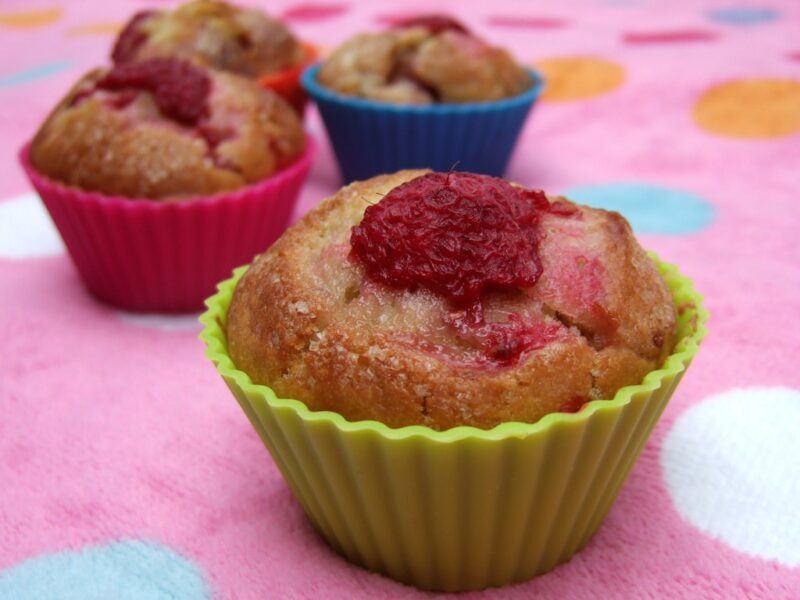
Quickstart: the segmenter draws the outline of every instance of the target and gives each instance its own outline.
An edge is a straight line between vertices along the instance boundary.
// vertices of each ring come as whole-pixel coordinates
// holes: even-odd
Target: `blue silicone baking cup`
[[[536,71],[528,70],[533,82],[530,88],[517,96],[496,101],[459,104],[401,105],[342,95],[323,86],[316,81],[320,65],[313,65],[302,74],[302,85],[317,104],[335,153],[343,179],[348,182],[408,168],[429,168],[436,171],[458,170],[498,176],[503,175],[526,119],[545,85],[542,78]]]

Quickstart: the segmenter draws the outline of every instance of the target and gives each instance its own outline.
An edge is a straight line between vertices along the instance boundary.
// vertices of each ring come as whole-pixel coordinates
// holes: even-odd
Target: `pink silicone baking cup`
[[[20,151],[20,161],[30,181],[42,199],[62,237],[73,262],[90,292],[100,300],[125,310],[153,312],[187,312],[201,309],[205,298],[213,293],[217,282],[228,277],[233,268],[249,262],[278,238],[287,227],[301,188],[309,172],[315,151],[314,141],[307,136],[306,149],[299,159],[270,178],[228,193],[169,202],[109,196],[65,186],[42,175],[31,164],[28,143]]]

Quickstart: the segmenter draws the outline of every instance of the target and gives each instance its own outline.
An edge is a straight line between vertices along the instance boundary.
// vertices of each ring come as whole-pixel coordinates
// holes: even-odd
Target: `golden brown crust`
[[[585,207],[571,217],[550,213],[543,217],[540,250],[545,272],[535,287],[516,295],[496,293],[483,296],[487,321],[514,312],[533,316],[559,328],[557,339],[540,349],[527,352],[514,366],[500,367],[474,361],[474,351],[444,326],[442,316],[450,310],[443,299],[423,290],[412,292],[389,289],[366,280],[360,264],[348,259],[350,228],[359,222],[367,205],[425,171],[403,171],[347,186],[315,208],[254,262],[237,286],[228,314],[227,329],[230,357],[256,382],[271,386],[279,396],[299,399],[315,410],[333,410],[351,420],[374,419],[393,427],[419,423],[440,430],[463,424],[486,428],[508,421],[533,422],[577,399],[611,398],[619,387],[637,383],[669,354],[675,339],[675,311],[668,289],[653,264],[633,238],[629,226],[618,214]]]
[[[208,116],[196,128],[180,124],[162,114],[149,92],[138,92],[136,98],[123,108],[113,108],[112,103],[115,93],[100,90],[84,97],[104,74],[104,70],[94,70],[79,81],[48,117],[35,136],[30,153],[33,166],[43,174],[59,182],[86,190],[134,198],[169,199],[212,194],[235,189],[268,177],[294,160],[303,151],[305,140],[301,125],[294,111],[278,96],[241,77],[207,70],[211,85]],[[219,132],[221,141],[217,144],[201,132]]]
[[[356,35],[337,48],[323,64],[318,74],[319,83],[342,94],[401,104],[425,104],[433,102],[465,103],[496,100],[520,94],[531,86],[530,76],[505,50],[490,46],[470,35],[455,31],[431,32],[421,27],[391,29],[382,33]]]
[[[242,8],[216,0],[195,0],[181,5],[172,11],[156,11],[141,21],[138,27],[146,38],[126,60],[143,60],[156,57],[179,57],[196,61],[208,67],[232,72],[249,77],[260,77],[296,66],[304,59],[303,49],[294,36],[284,24],[258,10]]]
[[[467,102],[496,100],[520,94],[531,86],[531,79],[527,72],[517,64],[508,52],[500,48],[491,47],[454,31],[445,31],[423,44],[414,58],[412,68],[416,78],[427,86],[437,90],[440,102]]]

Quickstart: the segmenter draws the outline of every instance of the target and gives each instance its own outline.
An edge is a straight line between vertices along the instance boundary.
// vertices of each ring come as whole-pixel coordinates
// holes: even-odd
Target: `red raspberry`
[[[588,397],[582,396],[573,396],[571,399],[562,404],[563,405],[559,408],[559,412],[568,413],[576,413],[580,411],[589,401]]]
[[[451,17],[446,15],[431,14],[433,15],[421,15],[405,18],[398,19],[393,23],[393,27],[399,28],[424,27],[433,34],[437,34],[443,31],[451,30],[463,33],[468,35],[469,31],[462,23]]]
[[[362,262],[369,276],[393,288],[412,289],[422,286],[446,297],[456,306],[467,307],[479,299],[485,289],[533,287],[541,274],[542,268],[537,252],[539,212],[548,208],[549,204],[543,192],[516,188],[501,179],[468,173],[430,173],[398,186],[376,204],[368,208],[361,223],[352,229],[351,240],[353,254]]]
[[[390,287],[402,289],[426,288],[447,298],[456,309],[444,319],[462,340],[481,349],[488,362],[503,365],[515,363],[522,353],[543,347],[559,336],[559,325],[527,322],[514,313],[504,322],[486,323],[480,298],[483,290],[527,288],[534,286],[543,271],[538,253],[538,226],[540,214],[551,206],[543,192],[517,188],[501,179],[468,173],[430,173],[396,187],[376,204],[367,208],[361,223],[351,230],[352,255],[362,263],[368,276]]]
[[[135,54],[139,47],[147,40],[148,36],[142,29],[141,24],[156,12],[151,10],[137,12],[128,22],[119,34],[112,51],[112,61],[117,64],[129,61]]]
[[[189,62],[173,58],[154,58],[141,62],[117,64],[95,85],[99,89],[114,91],[134,89],[147,91],[152,94],[160,110],[167,116],[186,125],[194,125],[208,114],[207,100],[211,87],[210,79],[202,69]]]
[[[485,322],[482,303],[477,300],[470,308],[453,312],[446,316],[444,321],[453,328],[460,339],[470,345],[481,349],[487,362],[503,365],[514,364],[522,353],[544,347],[558,338],[561,332],[559,324],[549,323],[536,323],[526,322],[519,314],[511,313],[505,322]]]

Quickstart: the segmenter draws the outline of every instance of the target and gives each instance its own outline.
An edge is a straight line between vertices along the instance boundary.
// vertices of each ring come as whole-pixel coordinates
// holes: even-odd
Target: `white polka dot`
[[[34,193],[28,193],[6,200],[0,201],[0,257],[14,259],[37,258],[62,254],[64,250],[62,241],[39,197]]]
[[[122,321],[140,327],[160,330],[170,332],[200,331],[201,327],[199,320],[200,313],[196,313],[187,315],[178,315],[134,313],[122,312],[117,312]]]
[[[661,458],[667,485],[679,513],[699,529],[744,553],[792,566],[800,565],[800,391],[782,387],[735,389],[715,396],[689,409],[679,417],[663,443]]]

